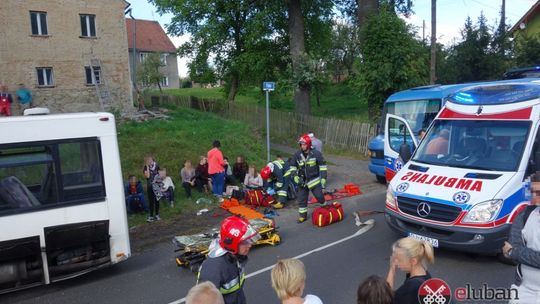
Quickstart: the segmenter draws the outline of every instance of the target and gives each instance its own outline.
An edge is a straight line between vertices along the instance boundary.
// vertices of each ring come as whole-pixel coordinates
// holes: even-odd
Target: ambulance
[[[385,203],[385,218],[388,225],[399,234],[429,241],[433,246],[468,252],[500,255],[502,245],[508,236],[510,225],[519,211],[527,206],[530,195],[530,175],[540,169],[540,154],[538,150],[540,117],[540,79],[524,79],[519,82],[490,82],[464,88],[448,96],[444,106],[431,124],[423,140],[419,144],[405,119],[390,114],[386,116],[385,153],[393,163],[397,173],[388,185]]]

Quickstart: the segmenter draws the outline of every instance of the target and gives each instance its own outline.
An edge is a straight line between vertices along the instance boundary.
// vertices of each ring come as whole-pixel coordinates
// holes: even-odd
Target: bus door
[[[387,114],[386,117],[384,140],[385,175],[388,183],[394,176],[411,157],[418,144],[418,143],[408,123],[404,118],[391,114]]]

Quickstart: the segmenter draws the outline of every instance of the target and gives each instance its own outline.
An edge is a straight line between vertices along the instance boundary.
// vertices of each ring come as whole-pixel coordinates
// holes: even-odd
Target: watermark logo
[[[451,298],[455,299],[454,303],[505,303],[511,300],[515,300],[519,299],[517,288],[511,288],[491,287],[485,283],[480,287],[478,289],[467,283],[464,287],[458,287],[453,290],[450,287],[445,281],[437,278],[432,278],[423,282],[418,291],[418,298],[420,303],[425,304],[446,304],[451,303]]]
[[[451,289],[449,285],[443,280],[435,278],[432,278],[425,281],[420,287],[418,291],[418,298],[420,303],[427,304],[443,304],[450,303],[451,297]]]

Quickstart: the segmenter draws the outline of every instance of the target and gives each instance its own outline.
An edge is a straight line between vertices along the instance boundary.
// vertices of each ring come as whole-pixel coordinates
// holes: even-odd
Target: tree
[[[214,58],[214,64],[221,77],[228,82],[228,100],[234,100],[244,77],[249,78],[252,73],[250,66],[243,64],[242,58],[264,40],[270,40],[274,30],[269,24],[272,11],[268,7],[272,5],[263,1],[251,0],[221,0],[209,1],[187,0],[148,0],[157,6],[159,13],[172,13],[174,16],[167,28],[169,33],[176,35],[191,34],[191,41],[184,43],[179,49],[180,55],[195,58],[202,57],[198,54],[212,54]]]
[[[332,31],[332,44],[330,51],[328,62],[328,68],[333,77],[334,81],[341,81],[343,77],[347,77],[351,75],[353,70],[353,65],[355,58],[358,58],[360,51],[360,45],[358,39],[357,27],[350,23],[336,22]]]
[[[420,42],[414,39],[414,34],[400,18],[386,9],[381,9],[378,15],[373,15],[368,18],[360,33],[361,53],[361,61],[357,63],[358,75],[354,81],[363,102],[367,102],[369,118],[373,120],[377,117],[385,99],[394,92],[427,83],[429,68],[427,55]]]
[[[481,13],[475,25],[470,18],[466,19],[463,29],[461,31],[461,41],[455,44],[448,49],[448,66],[452,67],[456,82],[466,82],[495,79],[499,79],[510,64],[509,52],[501,52],[500,49],[505,47],[501,44],[506,44],[506,37],[498,37],[492,34],[493,30],[487,25],[485,16]],[[440,74],[446,73],[442,71]]]
[[[215,73],[208,63],[208,54],[199,53],[197,57],[192,61],[188,64],[189,72],[189,76],[193,82],[194,81],[203,85],[217,82],[216,79]]]
[[[165,66],[161,59],[162,57],[160,53],[149,53],[144,59],[141,65],[138,66],[137,73],[137,80],[145,86],[152,86],[154,85],[158,87],[162,94],[161,82],[165,76],[160,70],[161,67]]]
[[[515,47],[514,45],[515,59],[515,64],[520,67],[532,66],[540,64],[540,52],[537,50],[540,50],[540,34],[528,36],[519,35],[514,39]]]

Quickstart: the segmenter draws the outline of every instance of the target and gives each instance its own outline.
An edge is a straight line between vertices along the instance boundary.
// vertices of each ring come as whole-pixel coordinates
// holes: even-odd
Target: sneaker
[[[148,216],[146,220],[147,222],[151,222],[155,221],[155,218],[153,216],[149,216],[149,218]]]
[[[155,221],[160,221],[161,219],[159,215],[156,215],[154,218]]]
[[[277,203],[272,204],[273,208],[278,209],[280,209],[284,207],[284,206],[281,202],[277,202]]]

